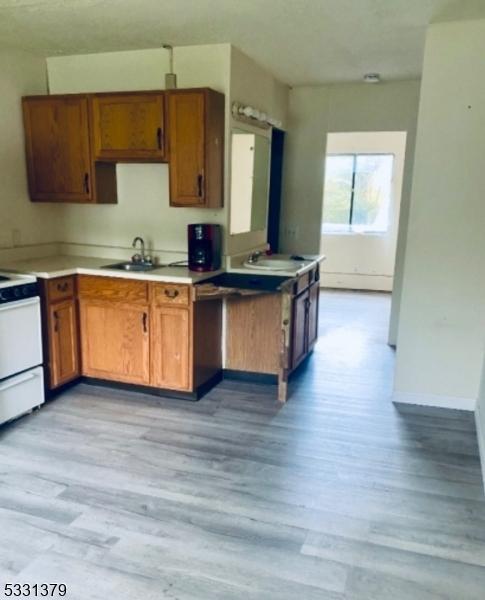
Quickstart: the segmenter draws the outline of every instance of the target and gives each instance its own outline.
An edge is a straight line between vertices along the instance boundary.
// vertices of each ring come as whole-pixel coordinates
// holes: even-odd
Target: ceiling
[[[232,43],[265,67],[279,79],[291,85],[313,84],[360,80],[365,72],[379,72],[384,79],[402,79],[420,76],[426,27],[432,21],[485,16],[485,0],[0,0],[0,47],[21,49],[48,56],[58,54],[76,54],[157,47],[164,43],[179,45]]]

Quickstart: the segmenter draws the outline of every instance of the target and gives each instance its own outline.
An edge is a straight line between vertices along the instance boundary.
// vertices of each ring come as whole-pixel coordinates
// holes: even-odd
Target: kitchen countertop
[[[240,264],[232,264],[227,270],[228,272],[245,274],[283,276],[291,278],[289,277],[297,277],[312,269],[317,263],[323,262],[326,258],[324,255],[303,255],[304,260],[295,261],[296,263],[302,265],[296,270],[276,270],[272,271],[265,268],[263,269],[256,269],[257,263],[255,263],[256,267],[245,267],[244,262],[247,257],[242,258]],[[272,260],[270,259],[291,260],[291,256],[289,255],[278,254],[268,255],[262,254],[260,259]]]
[[[103,266],[127,261],[105,258],[59,255],[27,260],[17,261],[1,264],[0,268],[4,271],[18,273],[29,274],[42,279],[47,279],[77,274],[124,278],[158,282],[194,284],[219,274],[223,270],[201,273],[192,272],[186,267],[179,266],[165,267],[161,266],[153,271],[145,272],[122,271],[115,269],[104,269]]]
[[[224,269],[209,272],[199,273],[194,272],[183,266],[161,266],[149,272],[124,271],[115,269],[107,269],[102,267],[119,262],[126,262],[121,259],[60,255],[10,262],[0,264],[0,269],[9,272],[32,275],[42,279],[47,279],[77,274],[124,278],[158,282],[193,284],[206,280],[224,272]],[[288,277],[297,277],[303,274],[325,259],[323,255],[307,255],[299,268],[295,271],[288,271],[248,268],[240,264],[231,265],[226,271],[230,273],[238,273],[248,275],[268,275]],[[280,258],[289,259],[287,255],[273,255],[273,258]],[[271,255],[265,258],[271,259]]]

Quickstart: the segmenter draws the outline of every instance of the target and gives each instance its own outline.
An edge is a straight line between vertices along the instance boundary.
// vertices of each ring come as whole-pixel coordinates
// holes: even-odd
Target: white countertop
[[[6,264],[1,263],[0,267],[7,276],[9,272],[28,274],[39,278],[46,279],[78,274],[114,277],[160,282],[194,284],[219,274],[223,270],[200,273],[192,272],[186,267],[173,266],[169,267],[161,267],[149,272],[136,272],[102,268],[103,266],[127,261],[105,258],[59,255],[33,259],[10,262]]]
[[[327,258],[323,255],[303,255],[304,260],[294,261],[299,267],[293,270],[279,270],[257,269],[257,261],[253,267],[244,267],[244,260],[246,260],[246,256],[243,258],[240,264],[232,264],[227,270],[227,272],[260,275],[268,275],[288,277],[298,277],[310,270],[318,263],[322,262]],[[260,258],[267,260],[275,259],[282,260],[291,260],[291,255],[276,254],[267,256],[263,254]]]

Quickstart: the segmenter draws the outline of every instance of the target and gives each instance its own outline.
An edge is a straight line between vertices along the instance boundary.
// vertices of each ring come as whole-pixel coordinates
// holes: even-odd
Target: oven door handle
[[[0,305],[0,312],[32,305],[37,305],[41,302],[37,296],[33,298],[24,300],[20,299],[16,301],[8,302],[4,304]]]
[[[2,385],[0,385],[0,392],[2,392],[8,389],[16,386],[31,380],[32,379],[36,378],[38,375],[34,373],[29,373],[24,376],[25,377],[19,378],[14,377],[15,381],[10,381]]]

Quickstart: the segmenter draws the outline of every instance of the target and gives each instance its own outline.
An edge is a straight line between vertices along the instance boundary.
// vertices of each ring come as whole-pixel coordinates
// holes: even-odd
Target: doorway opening
[[[322,266],[322,286],[329,288],[391,292],[393,288],[406,143],[407,132],[358,132],[354,133],[330,133],[327,138],[321,234],[321,252],[328,257]]]

